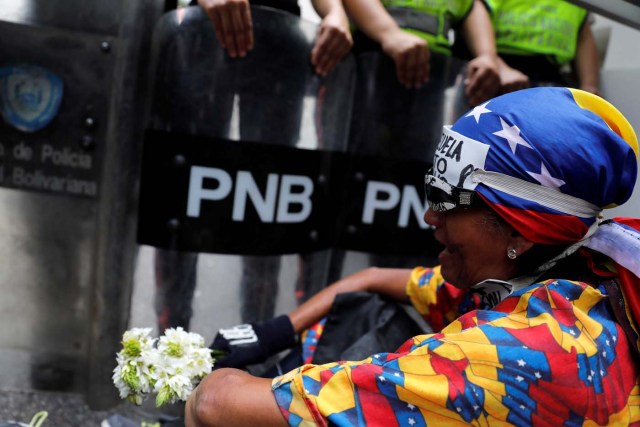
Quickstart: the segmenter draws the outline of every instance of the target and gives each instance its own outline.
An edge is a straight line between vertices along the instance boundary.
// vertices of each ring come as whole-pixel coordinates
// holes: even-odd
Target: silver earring
[[[517,251],[515,248],[512,248],[507,251],[507,255],[509,259],[514,260],[518,256]]]

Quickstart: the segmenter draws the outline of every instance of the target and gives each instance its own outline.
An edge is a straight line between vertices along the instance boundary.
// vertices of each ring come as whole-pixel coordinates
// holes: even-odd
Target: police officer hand
[[[332,71],[335,67],[349,51],[353,44],[347,16],[342,10],[336,10],[326,15],[320,25],[314,47],[311,53],[311,62],[316,72],[320,75],[325,76]]]
[[[198,0],[198,4],[207,14],[213,23],[216,36],[220,44],[228,53],[231,58],[246,56],[247,52],[253,48],[253,28],[251,12],[248,0]]]
[[[429,51],[427,43],[424,39],[397,28],[398,29],[384,35],[381,39],[382,50],[394,60],[399,81],[407,88],[419,88],[428,80],[429,72]]]
[[[497,57],[490,55],[481,55],[469,61],[467,69],[467,75],[465,81],[465,94],[470,105],[474,107],[495,96],[498,92],[500,88],[500,80],[498,68]]]
[[[527,88],[530,86],[530,82],[528,76],[516,69],[510,67],[503,63],[500,67],[500,92],[504,94],[518,90]]]
[[[263,362],[269,357],[283,350],[293,347],[296,342],[296,336],[292,324],[287,315],[282,315],[261,323],[244,324],[224,329],[220,329],[210,347],[214,351],[215,367],[225,367],[242,368],[249,365]],[[216,353],[225,355],[216,358]]]

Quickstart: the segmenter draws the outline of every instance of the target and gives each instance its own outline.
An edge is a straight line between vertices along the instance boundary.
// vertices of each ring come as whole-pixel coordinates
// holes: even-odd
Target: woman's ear
[[[523,254],[533,247],[534,243],[527,239],[523,236],[514,230],[510,239],[509,245],[510,244],[509,248],[515,249],[518,256]]]

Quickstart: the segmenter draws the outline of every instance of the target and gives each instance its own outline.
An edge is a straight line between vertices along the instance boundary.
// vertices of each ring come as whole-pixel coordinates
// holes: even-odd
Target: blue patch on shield
[[[0,112],[5,121],[10,125],[24,132],[32,133],[46,127],[58,113],[63,95],[63,84],[62,79],[52,72],[43,67],[32,65],[17,65],[17,66],[0,67]]]

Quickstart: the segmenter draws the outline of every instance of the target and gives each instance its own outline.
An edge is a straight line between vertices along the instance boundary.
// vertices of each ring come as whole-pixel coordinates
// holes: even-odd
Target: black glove
[[[220,329],[210,347],[214,352],[213,356],[215,360],[214,368],[225,367],[242,368],[249,365],[263,362],[269,357],[283,350],[293,347],[296,343],[296,335],[288,315],[281,315],[261,323],[244,324],[224,329]],[[224,355],[217,357],[215,353]]]

